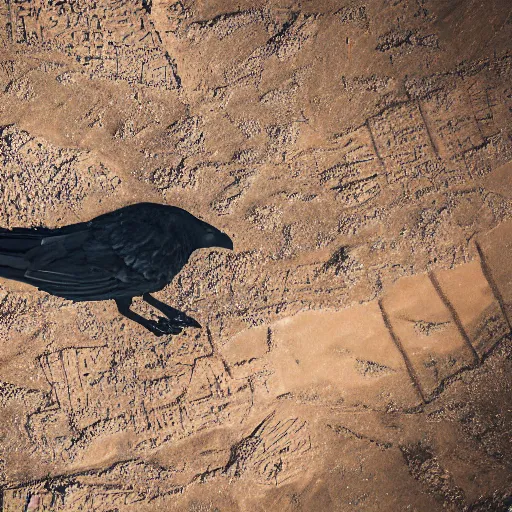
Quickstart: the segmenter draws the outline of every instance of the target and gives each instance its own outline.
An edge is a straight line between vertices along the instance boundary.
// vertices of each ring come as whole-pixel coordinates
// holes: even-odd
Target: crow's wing
[[[25,253],[29,265],[24,275],[26,281],[49,293],[73,300],[100,300],[125,296],[134,296],[160,288],[170,281],[179,271],[188,258],[182,244],[178,243],[179,237],[168,224],[162,225],[163,220],[153,215],[134,215],[134,210],[119,210],[88,222],[56,230],[41,239],[41,244]]]
[[[169,281],[179,272],[190,256],[193,248],[187,241],[187,228],[186,221],[178,214],[174,215],[167,211],[162,215],[159,210],[154,210],[151,205],[141,204],[119,210],[93,220],[91,223],[94,227],[94,235],[97,240],[111,247],[116,254],[132,269],[144,277],[147,281],[154,282]]]
[[[39,245],[28,251],[24,256],[29,266],[24,273],[24,277],[27,282],[49,293],[74,300],[96,300],[112,298],[124,289],[130,288],[127,282],[123,282],[122,278],[127,276],[127,270],[122,259],[118,257],[110,247],[95,241],[92,231],[87,225],[81,225],[78,231],[62,233],[58,230],[42,238]]]

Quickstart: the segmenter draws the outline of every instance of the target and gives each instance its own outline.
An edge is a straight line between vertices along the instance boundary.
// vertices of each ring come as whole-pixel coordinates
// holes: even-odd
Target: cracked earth
[[[113,302],[72,303],[18,283],[0,280],[0,511],[146,512],[168,510],[197,512],[318,511],[509,511],[512,504],[511,398],[512,316],[512,13],[505,0],[446,2],[439,0],[294,1],[146,0],[0,0],[0,227],[58,226],[83,221],[130,203],[149,201],[178,205],[231,235],[235,251],[198,250],[178,277],[157,297],[195,317],[204,328],[158,338],[120,316]],[[134,306],[148,317],[153,312],[140,300]]]

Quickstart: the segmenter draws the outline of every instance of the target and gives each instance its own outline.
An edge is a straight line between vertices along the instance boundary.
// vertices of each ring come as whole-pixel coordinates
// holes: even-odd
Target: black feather
[[[216,240],[220,247],[232,248],[232,242],[226,235],[180,208],[152,203],[138,203],[100,216],[88,221],[55,229],[43,228],[15,228],[11,230],[0,229],[0,276],[31,284],[46,292],[68,299],[77,301],[113,299],[120,300],[160,290],[170,282],[186,263],[194,250],[203,247],[214,247]]]

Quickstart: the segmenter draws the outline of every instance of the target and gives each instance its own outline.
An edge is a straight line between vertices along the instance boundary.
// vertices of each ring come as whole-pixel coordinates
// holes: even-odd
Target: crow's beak
[[[215,247],[225,248],[226,249],[233,250],[233,243],[230,237],[224,233],[220,232],[219,233],[216,238],[215,245]]]

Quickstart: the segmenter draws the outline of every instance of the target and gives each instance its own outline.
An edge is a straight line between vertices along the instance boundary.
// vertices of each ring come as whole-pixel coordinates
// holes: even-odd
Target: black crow
[[[177,207],[152,203],[137,203],[97,217],[89,221],[54,229],[42,228],[28,228],[0,229],[0,277],[28,283],[48,293],[74,301],[96,301],[112,299],[116,301],[119,312],[128,318],[137,322],[156,335],[177,334],[185,327],[201,327],[197,321],[151,296],[150,293],[163,289],[177,275],[196,249],[215,247],[233,249],[232,240],[226,234],[182,209]],[[145,301],[163,313],[167,318],[161,317],[156,321],[145,318],[129,309],[134,296],[142,296]]]

